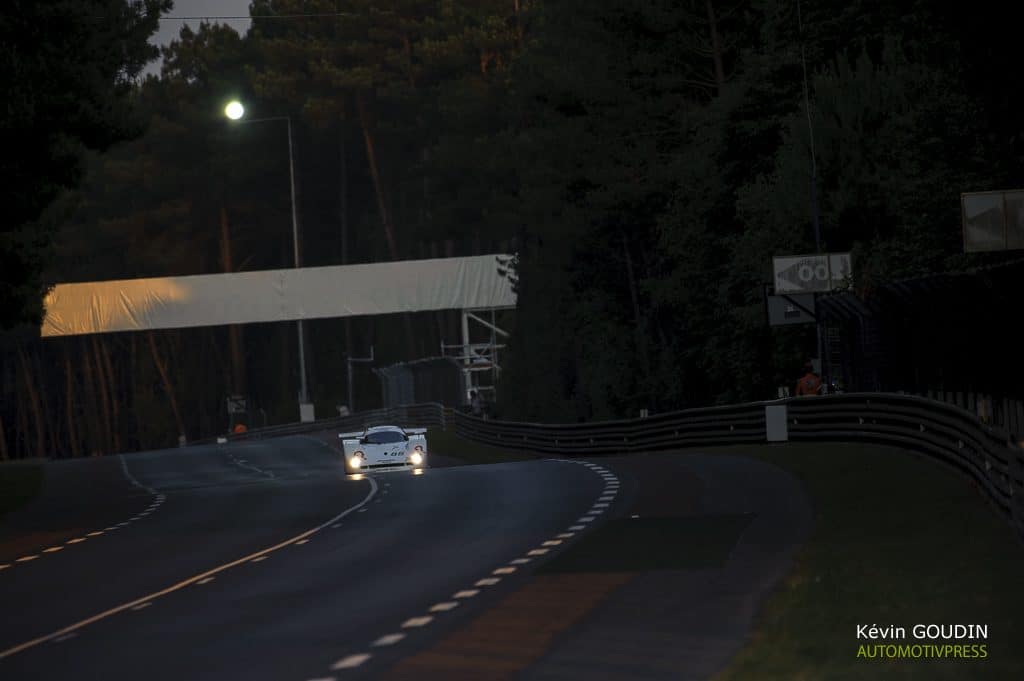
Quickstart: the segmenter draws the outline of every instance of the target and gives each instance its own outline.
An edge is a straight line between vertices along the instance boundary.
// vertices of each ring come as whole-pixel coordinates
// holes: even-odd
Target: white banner
[[[440,310],[515,307],[516,297],[509,279],[499,273],[498,257],[505,261],[509,256],[488,255],[467,257],[178,277],[152,278],[57,285],[45,299],[46,313],[41,330],[44,337],[123,331],[193,327]]]

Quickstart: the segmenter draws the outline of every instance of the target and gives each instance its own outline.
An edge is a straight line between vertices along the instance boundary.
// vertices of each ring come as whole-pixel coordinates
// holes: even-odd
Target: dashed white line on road
[[[589,516],[586,516],[582,517],[576,522],[584,523],[588,523],[593,521],[595,517],[587,515]]]
[[[574,536],[575,536],[575,532],[564,532],[557,535],[557,538],[564,539],[570,538]]]
[[[152,602],[145,602],[140,604],[139,604],[132,607],[131,610],[136,611],[137,611],[150,607],[152,604]]]
[[[38,558],[40,556],[36,555],[30,555],[18,558],[15,562],[26,562],[34,560]]]
[[[474,585],[477,586],[491,586],[500,582],[500,578],[493,577],[489,577],[478,580]]]
[[[550,540],[543,542],[542,546],[557,546],[563,543],[562,540],[554,539],[556,540]]]
[[[101,531],[92,531],[94,532],[90,532],[85,536],[92,537],[99,536],[103,534],[105,532]]]
[[[11,564],[0,564],[0,570],[2,570],[7,569],[11,567]]]
[[[516,565],[520,565],[525,564],[530,562],[530,558],[518,558],[511,561],[510,560],[510,564]]]
[[[361,512],[366,512],[367,509],[365,508],[361,508],[358,512],[363,513]]]
[[[455,601],[449,601],[436,604],[429,609],[430,612],[446,612],[458,607],[459,603]]]
[[[597,509],[599,508],[603,509],[608,507],[610,503],[604,502],[597,502],[599,503],[595,503],[593,508]]]
[[[538,549],[533,549],[526,554],[529,556],[538,556],[543,555],[549,552],[549,549],[540,548]]]
[[[69,544],[75,544],[80,543],[86,541],[86,537],[79,537],[67,541],[66,543]]]
[[[251,560],[251,562],[258,562],[262,561],[266,559],[266,555],[262,555],[256,557]]]
[[[201,585],[206,584],[214,580],[216,578],[211,576],[212,577],[207,577],[197,581],[197,584]]]
[[[54,638],[55,642],[62,642],[73,638],[77,636],[77,633],[71,632],[73,633],[66,634],[55,639]]]
[[[402,628],[411,628],[424,626],[433,620],[433,616],[421,616],[408,619],[402,624]]]
[[[360,653],[347,656],[331,665],[331,669],[336,670],[354,668],[360,666],[369,659],[370,659],[371,655],[366,653]]]
[[[59,551],[63,549],[65,547],[61,546],[53,546],[55,547],[50,547],[43,550],[44,553],[51,553]]]
[[[296,545],[303,545],[307,543],[308,543],[309,540],[308,539],[305,539],[295,542]]]
[[[577,525],[570,526],[568,529],[572,531],[579,531],[585,529],[583,525],[581,525],[577,524]]]
[[[514,573],[517,569],[516,567],[501,567],[493,570],[492,574],[499,575],[510,574]]]
[[[455,593],[452,597],[457,599],[462,598],[470,598],[480,593],[478,589],[471,589],[469,590],[462,590]]]
[[[403,633],[394,633],[382,636],[371,644],[374,647],[380,647],[393,645],[407,636]]]

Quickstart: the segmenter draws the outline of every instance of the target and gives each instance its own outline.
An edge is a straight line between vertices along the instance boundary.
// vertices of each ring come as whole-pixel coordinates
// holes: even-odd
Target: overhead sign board
[[[813,323],[817,320],[814,315],[815,309],[814,294],[806,294],[776,295],[767,295],[767,307],[770,326],[777,326],[797,324]]]
[[[1024,190],[967,193],[961,194],[964,252],[979,252],[1024,249]]]
[[[774,289],[776,294],[827,292],[837,288],[841,288],[852,273],[852,264],[850,252],[826,254],[783,256],[773,256]]]

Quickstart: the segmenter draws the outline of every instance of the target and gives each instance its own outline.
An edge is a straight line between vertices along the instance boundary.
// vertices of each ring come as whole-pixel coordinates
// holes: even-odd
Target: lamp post
[[[257,118],[242,120],[245,113],[244,106],[236,99],[227,104],[224,110],[225,115],[231,120],[238,123],[250,123],[276,121],[285,121],[287,129],[292,226],[294,267],[300,268],[300,257],[298,233],[297,207],[295,193],[295,184],[292,129],[290,117],[286,116]],[[309,403],[305,362],[304,339],[304,326],[303,319],[298,319],[297,325],[300,383],[300,420],[304,420],[301,406]]]

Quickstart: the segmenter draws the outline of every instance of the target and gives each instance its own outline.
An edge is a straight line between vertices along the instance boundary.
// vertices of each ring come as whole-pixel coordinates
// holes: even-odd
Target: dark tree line
[[[1021,185],[1021,95],[1001,77],[1001,66],[1016,62],[1002,9],[944,3],[804,2],[798,17],[796,0],[609,0],[604,2],[499,0],[348,2],[341,16],[276,21],[262,16],[337,12],[335,2],[256,0],[247,36],[215,24],[187,30],[165,51],[161,76],[112,90],[101,97],[131,103],[145,134],[87,157],[85,176],[76,189],[38,193],[36,213],[18,217],[16,231],[55,244],[36,275],[11,276],[24,295],[52,282],[240,271],[291,266],[290,210],[284,123],[228,124],[221,111],[228,99],[241,98],[252,117],[291,116],[295,132],[302,261],[309,266],[516,251],[519,300],[498,403],[506,416],[553,420],[591,419],[770,396],[814,349],[813,332],[765,327],[761,295],[772,255],[815,250],[811,219],[811,136],[817,173],[817,201],[824,249],[854,251],[858,291],[897,278],[960,268],[969,262],[960,249],[959,193]],[[207,437],[225,428],[224,395],[237,392],[254,398],[270,421],[295,420],[297,383],[293,326],[269,324],[38,341],[27,331],[7,333],[1,350],[0,456],[74,455],[171,444],[178,433]],[[459,334],[454,314],[310,322],[310,385],[321,416],[345,401],[345,358],[375,347],[380,363],[432,356]],[[374,406],[380,390],[364,367],[356,377],[358,406]],[[4,323],[32,319],[5,311]]]

